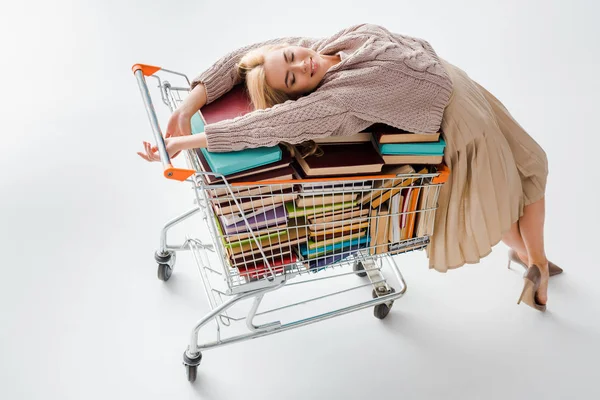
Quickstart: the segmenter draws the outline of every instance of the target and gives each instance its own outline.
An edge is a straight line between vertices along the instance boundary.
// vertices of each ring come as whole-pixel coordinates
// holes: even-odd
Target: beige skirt
[[[524,207],[544,197],[548,170],[548,165],[545,152],[513,118],[501,102],[457,67],[443,60],[441,60],[453,82],[453,93],[443,115],[442,126],[443,136],[447,143],[444,159],[451,172],[448,180],[441,188],[431,242],[426,251],[429,259],[429,267],[442,272],[467,264],[477,263],[491,252],[492,247],[499,243],[503,234],[522,216]]]

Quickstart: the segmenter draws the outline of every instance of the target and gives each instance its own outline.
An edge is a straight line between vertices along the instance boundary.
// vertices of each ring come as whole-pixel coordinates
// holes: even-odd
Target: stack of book
[[[343,259],[361,249],[368,248],[371,254],[380,254],[391,250],[394,245],[411,238],[432,234],[433,212],[419,212],[435,209],[436,187],[414,185],[420,174],[435,172],[442,162],[445,143],[439,134],[413,134],[377,123],[366,130],[351,136],[322,138],[314,141],[320,148],[315,154],[303,156],[300,146],[294,147],[294,154],[279,146],[226,153],[212,153],[203,148],[196,151],[200,169],[205,172],[205,183],[213,186],[227,181],[231,186],[212,187],[208,190],[217,228],[230,265],[248,279],[258,279],[269,273],[265,260],[276,273],[284,271],[285,266],[302,261],[310,270],[317,270]],[[204,124],[239,116],[253,110],[242,86],[238,87],[203,109],[192,120],[193,133],[204,131]],[[389,177],[405,174],[417,174],[411,179]],[[361,181],[347,177],[363,177]]]

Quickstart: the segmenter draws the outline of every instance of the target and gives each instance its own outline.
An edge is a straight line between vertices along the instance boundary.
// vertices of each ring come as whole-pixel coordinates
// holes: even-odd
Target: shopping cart
[[[230,183],[224,175],[203,171],[196,150],[186,151],[187,169],[173,167],[169,159],[145,77],[156,79],[158,91],[164,104],[173,112],[189,91],[190,81],[184,74],[137,63],[133,68],[151,125],[166,177],[191,183],[195,194],[195,207],[166,223],[161,232],[159,249],[155,253],[160,281],[168,281],[174,268],[176,251],[190,250],[198,267],[211,311],[196,323],[191,332],[190,342],[182,357],[188,380],[194,382],[203,350],[281,332],[373,306],[375,316],[381,320],[387,316],[394,302],[406,292],[407,287],[393,255],[426,248],[433,232],[433,222],[440,188],[447,176],[448,170],[429,171],[423,170],[405,174],[334,178]],[[199,213],[211,239],[211,244],[190,236],[180,245],[167,244],[168,229]],[[213,322],[215,326],[215,339],[199,343],[200,329]],[[309,315],[282,322],[297,307],[310,311]],[[261,307],[269,296],[290,290],[290,295],[279,295],[273,307]],[[386,266],[399,286],[392,287],[390,278],[383,273]],[[401,207],[407,195],[418,207]],[[165,78],[185,80],[180,86],[174,86]],[[348,294],[370,290],[369,298]],[[240,307],[244,299],[252,299],[250,306]],[[317,302],[324,311],[314,312],[317,308]],[[270,318],[260,324],[254,320]],[[334,309],[326,309],[332,304],[338,304]]]

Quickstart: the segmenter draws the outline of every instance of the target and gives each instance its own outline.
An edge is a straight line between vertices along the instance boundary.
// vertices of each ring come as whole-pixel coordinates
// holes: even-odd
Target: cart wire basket
[[[155,79],[157,92],[169,112],[174,112],[190,90],[190,81],[185,74],[138,63],[132,67],[142,96],[166,177],[191,183],[194,194],[194,207],[168,222],[161,229],[159,248],[155,253],[158,279],[167,282],[173,272],[177,251],[190,251],[197,265],[211,311],[193,325],[183,360],[188,380],[195,381],[203,350],[277,333],[371,307],[376,318],[382,319],[387,316],[394,302],[406,292],[407,286],[393,255],[427,248],[432,235],[439,191],[449,172],[445,166],[416,169],[409,167],[399,174],[317,179],[292,179],[269,181],[230,183],[225,175],[203,171],[196,150],[185,151],[187,168],[174,168],[166,151],[164,141],[147,83],[146,77]],[[168,230],[185,220],[198,215],[210,238],[210,242],[187,236],[184,242],[177,245],[167,244]],[[209,331],[208,325],[215,326],[210,340],[199,342],[200,331]],[[300,307],[306,315],[289,319],[299,314],[290,310]],[[168,79],[181,82],[175,86]],[[276,300],[269,304],[269,295]]]

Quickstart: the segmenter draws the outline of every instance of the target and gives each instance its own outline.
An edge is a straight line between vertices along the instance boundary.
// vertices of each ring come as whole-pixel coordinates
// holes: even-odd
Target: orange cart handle
[[[146,83],[145,76],[151,76],[162,68],[143,64],[136,64],[131,68],[137,80],[139,89],[143,99],[145,107],[152,129],[155,141],[164,170],[164,176],[169,179],[184,181],[194,174],[194,170],[183,169],[173,167],[165,145],[163,136],[159,125],[157,116]]]

